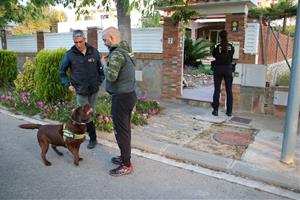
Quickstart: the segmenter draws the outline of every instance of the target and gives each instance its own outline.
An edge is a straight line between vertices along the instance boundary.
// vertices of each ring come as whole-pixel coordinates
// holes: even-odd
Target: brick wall
[[[44,32],[40,31],[38,31],[37,34],[37,50],[40,51],[40,50],[44,49]]]
[[[245,31],[245,27],[247,22],[247,16],[243,13],[239,13],[241,14],[227,14],[226,17],[226,22],[225,29],[228,33],[228,40],[231,41],[235,41],[240,43],[238,64],[239,63],[243,63],[247,64],[247,63],[251,64],[255,63],[255,55],[245,54],[243,50],[244,44]],[[231,29],[231,22],[233,21],[238,21],[238,32],[232,32]]]
[[[164,26],[163,41],[163,58],[162,81],[162,98],[169,100],[174,100],[176,96],[182,95],[181,94],[182,71],[183,57],[183,35],[180,31],[180,27],[177,23],[175,26],[169,17],[164,17],[164,23],[163,28]]]
[[[89,27],[87,33],[87,41],[89,44],[97,49],[98,49],[98,39],[102,39],[103,38],[98,38],[98,27]]]
[[[267,90],[266,97],[266,101],[267,99],[265,106],[265,113],[267,114],[271,114],[279,117],[284,118],[287,110],[287,106],[281,105],[274,105],[273,103],[274,95],[275,91],[288,92],[288,87],[278,86],[280,87],[269,87],[265,89]]]
[[[284,61],[284,57],[281,52],[279,48],[278,46],[277,48],[277,43],[275,38],[271,31],[270,31],[268,39],[269,40],[268,45],[268,47],[266,47],[267,36],[267,32],[268,26],[264,25],[263,26],[263,30],[264,44],[266,51],[266,64],[270,64],[275,63],[282,61]],[[284,53],[287,53],[287,58],[290,59],[292,58],[294,39],[293,37],[288,38],[288,36],[284,34],[280,33],[279,34],[279,41]],[[262,47],[259,47],[259,64],[263,64],[263,56]],[[277,38],[279,33],[274,31],[274,32]]]

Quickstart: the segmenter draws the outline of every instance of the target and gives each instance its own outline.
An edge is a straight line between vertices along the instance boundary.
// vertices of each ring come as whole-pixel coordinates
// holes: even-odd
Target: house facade
[[[190,2],[191,8],[201,13],[197,18],[193,19],[191,31],[192,38],[196,39],[200,37],[207,39],[213,42],[218,42],[218,33],[222,30],[228,31],[228,40],[234,44],[236,51],[234,58],[237,59],[237,72],[233,84],[234,110],[239,111],[246,111],[262,113],[273,113],[273,107],[268,107],[274,102],[267,102],[267,91],[272,77],[268,77],[269,65],[273,65],[278,63],[285,62],[285,57],[281,52],[276,40],[280,40],[280,46],[286,54],[289,60],[292,55],[292,51],[293,39],[279,33],[268,33],[268,28],[266,23],[260,23],[258,19],[250,19],[248,16],[249,9],[257,6],[257,2],[249,0],[195,0]],[[168,99],[176,101],[182,94],[183,60],[183,33],[182,35],[180,24],[174,25],[170,18],[172,11],[172,7],[166,7],[164,16],[163,53],[162,97]],[[225,104],[226,95],[224,90],[222,90],[221,101],[223,106],[227,105]]]

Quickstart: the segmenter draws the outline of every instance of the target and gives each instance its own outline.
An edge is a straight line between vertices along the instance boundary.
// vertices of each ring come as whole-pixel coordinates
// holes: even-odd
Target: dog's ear
[[[90,104],[86,104],[83,109],[83,112],[87,114],[88,115],[90,115],[93,111],[93,109]]]
[[[72,117],[73,119],[77,117],[75,116],[80,116],[80,114],[82,111],[82,106],[80,106],[76,108],[72,111]]]

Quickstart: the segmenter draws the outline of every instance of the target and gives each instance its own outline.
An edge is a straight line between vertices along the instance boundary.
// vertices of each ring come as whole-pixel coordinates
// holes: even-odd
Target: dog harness
[[[64,124],[63,127],[63,138],[65,143],[66,141],[71,139],[76,140],[80,140],[85,138],[85,134],[77,134],[73,133],[67,129],[66,124]]]

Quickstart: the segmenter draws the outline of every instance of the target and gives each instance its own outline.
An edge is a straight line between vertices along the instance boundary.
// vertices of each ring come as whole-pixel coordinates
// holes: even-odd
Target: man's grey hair
[[[75,39],[77,37],[81,37],[85,38],[84,32],[81,30],[74,30],[73,33],[73,39]]]

